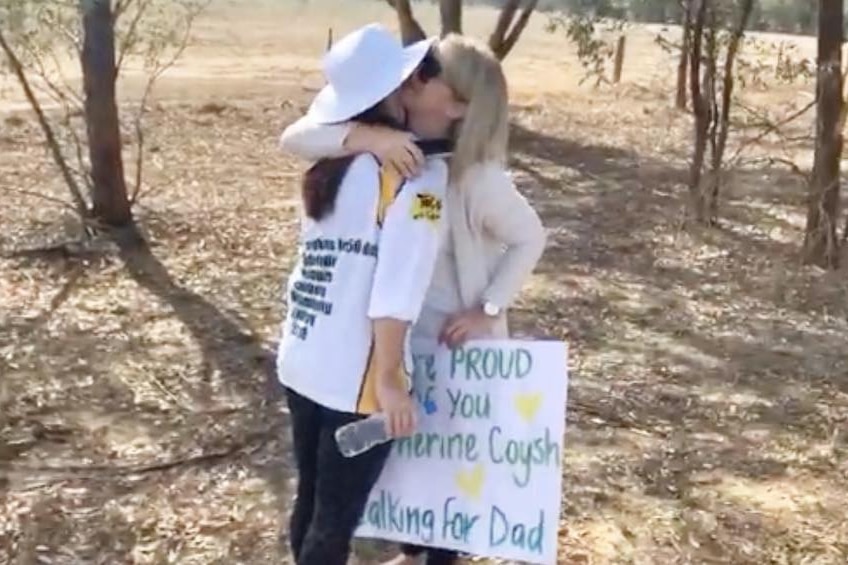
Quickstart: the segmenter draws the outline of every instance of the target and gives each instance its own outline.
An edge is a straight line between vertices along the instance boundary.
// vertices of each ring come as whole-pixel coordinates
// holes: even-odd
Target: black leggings
[[[458,553],[454,551],[450,550],[435,548],[430,548],[408,544],[403,544],[400,549],[404,555],[414,557],[426,552],[426,565],[453,565],[458,560]]]
[[[334,433],[341,426],[359,420],[362,416],[330,410],[288,389],[287,394],[290,413],[295,457],[299,476],[296,499],[290,522],[290,540],[292,552],[297,565],[346,565],[351,551],[351,541],[367,502],[369,494],[379,477],[391,450],[391,443],[378,446],[356,457],[346,458],[341,455],[335,442]]]

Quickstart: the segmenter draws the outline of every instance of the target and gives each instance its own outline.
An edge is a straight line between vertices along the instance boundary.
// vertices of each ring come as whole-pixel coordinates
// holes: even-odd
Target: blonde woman
[[[449,166],[449,186],[445,200],[449,234],[442,243],[422,311],[413,329],[413,337],[435,339],[454,347],[474,338],[508,338],[506,311],[539,260],[545,244],[545,233],[537,214],[515,187],[506,168],[508,133],[508,98],[506,81],[499,62],[487,48],[468,38],[452,34],[440,42],[436,51],[443,70],[443,80],[466,105],[464,119],[453,129],[454,149]],[[377,127],[354,124],[317,125],[305,117],[288,127],[281,137],[282,148],[311,160],[360,152],[372,152],[384,166],[393,166],[407,175],[414,171],[422,156],[408,134]],[[405,545],[402,555],[392,562],[399,565],[416,562],[421,553],[427,552],[427,563],[433,565],[455,563],[456,552]],[[407,122],[426,120],[428,109],[413,103],[406,105]]]

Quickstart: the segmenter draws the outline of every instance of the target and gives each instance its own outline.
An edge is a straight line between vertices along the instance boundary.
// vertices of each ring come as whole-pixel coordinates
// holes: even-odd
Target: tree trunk
[[[828,268],[837,268],[839,261],[839,242],[837,236],[837,224],[839,216],[840,192],[840,164],[843,142],[840,119],[843,105],[842,92],[843,81],[841,67],[842,60],[841,47],[843,40],[843,0],[819,0],[816,143],[813,173],[809,189],[807,220],[803,250],[804,264],[813,264]]]
[[[528,24],[529,20],[536,8],[539,0],[527,0],[522,9],[522,0],[506,0],[503,5],[495,28],[489,38],[489,46],[496,56],[501,60],[505,58],[515,45]],[[414,16],[409,0],[385,0],[397,13],[403,44],[407,45],[425,38],[426,34]],[[450,33],[462,33],[462,0],[440,0],[441,32],[442,37]]]
[[[682,5],[683,13],[681,21],[682,31],[682,42],[680,55],[677,72],[677,84],[676,89],[675,108],[685,111],[687,99],[687,76],[691,42],[692,29],[691,12],[692,0],[683,0]]]
[[[503,60],[508,55],[515,45],[528,24],[529,20],[538,4],[538,0],[528,0],[526,4],[517,18],[513,18],[515,14],[515,9],[511,9],[513,3],[509,2],[504,6],[495,31],[490,38],[490,46],[499,60]],[[506,14],[509,14],[509,22],[515,19],[510,30],[498,40],[496,40]],[[518,3],[515,3],[516,9]]]
[[[85,98],[85,111],[91,166],[93,216],[105,225],[119,227],[131,225],[133,221],[123,170],[120,131],[116,95],[116,80],[117,76],[113,20],[110,0],[80,0],[84,36],[82,56],[82,67]]]
[[[717,188],[721,171],[718,149],[719,131],[718,78],[719,38],[718,20],[715,6],[710,5],[707,9],[707,23],[704,32],[706,46],[705,65],[701,90],[701,96],[706,102],[708,110],[707,145],[710,157],[710,165],[706,181],[702,180],[697,194],[698,202],[696,220],[701,224],[710,226],[714,225],[712,210],[717,207],[711,197]]]
[[[409,0],[387,0],[387,3],[394,8],[397,14],[401,33],[401,37],[403,45],[409,45],[426,38],[425,32],[414,16]]]
[[[692,163],[690,169],[689,189],[690,195],[690,214],[697,222],[702,222],[706,216],[701,191],[702,172],[706,153],[708,132],[710,123],[710,112],[704,95],[701,91],[701,61],[703,48],[702,44],[707,0],[692,0],[694,8],[693,12],[694,16],[692,31],[692,47],[690,53],[690,86],[695,122],[695,134]]]
[[[462,0],[440,0],[441,32],[441,36],[444,37],[451,33],[462,34]]]
[[[842,243],[844,244],[848,244],[848,214],[846,214],[845,219],[844,226],[843,224]]]
[[[753,0],[742,0],[741,12],[737,24],[732,31],[728,44],[723,71],[722,82],[721,103],[717,113],[717,139],[713,150],[711,183],[706,205],[709,215],[709,223],[714,224],[718,219],[718,208],[722,179],[723,160],[730,128],[730,116],[734,86],[734,75],[735,63],[742,39],[753,9]]]
[[[489,39],[489,45],[493,52],[497,53],[501,47],[520,5],[520,0],[507,0],[502,7],[495,27]]]

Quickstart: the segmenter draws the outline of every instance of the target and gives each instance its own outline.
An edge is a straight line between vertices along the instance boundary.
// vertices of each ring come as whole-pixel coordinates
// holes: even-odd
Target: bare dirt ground
[[[632,29],[624,84],[597,90],[580,86],[575,54],[562,37],[544,33],[541,15],[506,65],[515,99],[512,163],[518,184],[538,208],[552,234],[544,260],[513,312],[518,331],[565,338],[573,351],[561,532],[561,563],[843,564],[848,560],[848,280],[844,274],[800,267],[796,251],[802,238],[804,193],[800,180],[780,169],[749,166],[732,172],[718,229],[682,230],[690,117],[670,109],[673,61],[653,45],[651,29]],[[300,3],[217,3],[205,17],[184,60],[162,80],[149,125],[147,177],[136,216],[153,247],[142,254],[108,247],[97,253],[36,259],[11,256],[14,251],[74,236],[72,216],[56,203],[3,191],[0,211],[0,564],[149,563],[288,563],[278,540],[292,491],[285,413],[269,379],[282,304],[281,287],[296,245],[297,179],[304,165],[276,152],[275,137],[302,111],[320,81],[316,65],[330,25],[338,34],[374,18],[393,23],[383,4],[323,1],[317,9]],[[4,87],[0,120],[0,187],[66,198],[32,117],[20,110],[18,92]],[[810,100],[811,84],[745,90],[745,99],[776,111]],[[468,28],[483,37],[494,19],[487,10],[471,10]],[[132,74],[121,85],[128,112],[141,82]],[[774,154],[778,146],[766,139],[753,153]],[[436,21],[433,11],[422,11],[426,24]],[[136,149],[127,135],[128,161]]]

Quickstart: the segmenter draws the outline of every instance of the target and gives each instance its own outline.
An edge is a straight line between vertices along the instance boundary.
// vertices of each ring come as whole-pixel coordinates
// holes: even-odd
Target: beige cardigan
[[[505,312],[494,326],[491,338],[509,338],[506,311],[537,263],[544,249],[546,234],[538,216],[528,202],[518,191],[503,164],[493,161],[473,165],[448,192],[447,205],[449,232],[453,242],[458,293],[465,308],[472,308],[488,301],[503,308]],[[314,124],[304,117],[287,127],[279,141],[283,149],[310,160],[344,155],[343,144],[350,130],[349,124],[327,125]]]

